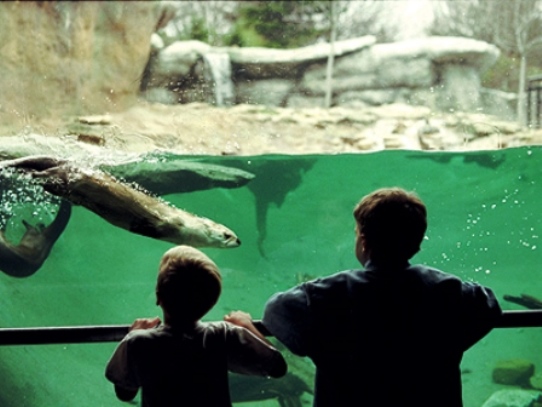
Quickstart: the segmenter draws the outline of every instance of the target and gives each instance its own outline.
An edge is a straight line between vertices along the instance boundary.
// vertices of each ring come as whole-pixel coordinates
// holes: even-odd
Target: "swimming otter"
[[[112,224],[137,234],[177,244],[184,244],[196,247],[207,247],[228,248],[240,246],[240,241],[233,231],[222,225],[179,209],[163,201],[120,181],[103,171],[78,168],[68,161],[39,156],[31,156],[22,158],[0,162],[0,168],[16,168],[30,173],[47,192],[68,200],[74,204],[84,206]]]
[[[26,231],[18,245],[14,245],[7,240],[4,233],[4,230],[0,230],[0,270],[13,277],[27,277],[34,274],[43,264],[49,255],[52,247],[64,230],[70,218],[71,212],[71,205],[68,201],[62,200],[55,218],[47,228],[43,223],[33,226],[23,220]]]

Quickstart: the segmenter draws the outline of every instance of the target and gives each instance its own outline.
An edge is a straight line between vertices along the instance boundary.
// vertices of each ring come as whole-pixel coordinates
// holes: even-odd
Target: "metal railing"
[[[111,342],[118,342],[128,333],[129,325],[105,325],[101,326],[77,326],[55,327],[13,328],[6,328],[0,329],[0,346],[5,345],[36,345],[78,343]],[[498,328],[542,327],[542,310],[529,310],[527,311],[504,311],[496,326]],[[268,336],[270,335],[260,321],[255,321],[256,327],[263,333]]]
[[[542,127],[542,75],[536,75],[528,78],[527,85],[527,125],[534,128],[538,128]]]

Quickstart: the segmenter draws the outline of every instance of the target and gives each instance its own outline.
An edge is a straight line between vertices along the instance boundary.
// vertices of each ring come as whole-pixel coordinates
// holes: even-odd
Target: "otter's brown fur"
[[[77,205],[81,205],[97,214],[112,224],[138,234],[173,243],[189,245],[196,247],[215,247],[226,248],[240,246],[240,241],[232,230],[207,218],[200,217],[177,208],[161,200],[118,180],[104,171],[79,168],[69,162],[48,157],[32,156],[0,163],[0,168],[15,168],[30,172],[39,182],[47,192],[64,198]]]
[[[17,245],[12,244],[6,237],[3,230],[0,230],[0,270],[11,276],[18,277],[27,277],[34,274],[43,264],[48,257],[53,246],[64,230],[70,218],[71,212],[71,203],[63,200],[53,221],[47,226],[40,224],[33,226],[22,220],[27,230]]]

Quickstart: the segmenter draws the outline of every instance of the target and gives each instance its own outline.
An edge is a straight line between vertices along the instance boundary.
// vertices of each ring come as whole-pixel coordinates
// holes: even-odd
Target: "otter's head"
[[[234,248],[240,246],[241,242],[237,235],[231,230],[225,226],[214,222],[207,219],[203,219],[208,226],[207,231],[205,234],[205,238],[206,242],[205,246],[209,247],[226,248]]]
[[[207,218],[197,216],[190,214],[184,213],[183,216],[178,218],[176,222],[171,222],[170,225],[174,230],[170,229],[171,235],[159,237],[163,240],[166,240],[176,244],[182,244],[197,247],[230,248],[234,248],[240,246],[241,242],[235,233],[224,225],[215,222]]]

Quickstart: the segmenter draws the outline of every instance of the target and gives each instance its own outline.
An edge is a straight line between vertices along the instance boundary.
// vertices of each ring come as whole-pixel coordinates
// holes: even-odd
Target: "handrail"
[[[105,342],[118,342],[129,332],[129,325],[102,325],[100,326],[76,326],[54,327],[12,328],[0,328],[0,346],[5,345],[34,345],[80,343]],[[500,319],[494,327],[498,328],[542,327],[542,310],[529,310],[527,311],[504,311]],[[271,336],[260,321],[254,321],[257,328],[267,336]]]

